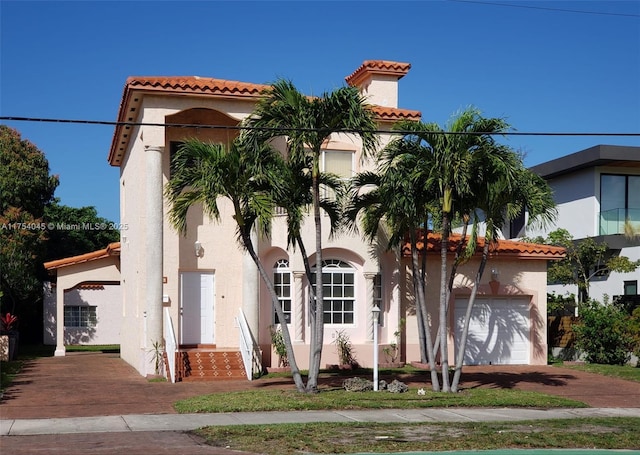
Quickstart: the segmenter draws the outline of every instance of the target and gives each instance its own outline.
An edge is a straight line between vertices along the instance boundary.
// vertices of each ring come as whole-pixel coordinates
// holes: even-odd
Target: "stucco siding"
[[[120,333],[122,322],[122,313],[121,309],[122,295],[120,285],[114,284],[95,284],[90,287],[72,289],[64,293],[64,306],[95,307],[95,326],[87,327],[64,327],[64,345],[101,345],[120,344]],[[44,345],[56,345],[56,294],[49,285],[45,288],[44,311],[45,318]]]

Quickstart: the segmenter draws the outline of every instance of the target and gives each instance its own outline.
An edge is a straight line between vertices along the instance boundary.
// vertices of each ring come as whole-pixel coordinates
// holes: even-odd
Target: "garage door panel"
[[[465,365],[496,364],[528,364],[530,351],[529,332],[529,298],[494,298],[492,299],[478,299],[474,305],[472,313],[464,360]],[[467,299],[457,299],[455,303],[455,316],[456,352],[461,337],[466,309]]]

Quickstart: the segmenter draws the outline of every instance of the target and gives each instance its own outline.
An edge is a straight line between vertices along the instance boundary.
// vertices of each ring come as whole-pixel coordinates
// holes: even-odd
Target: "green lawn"
[[[478,423],[431,423],[427,424],[395,423],[320,423],[209,427],[198,430],[197,434],[205,438],[210,445],[269,455],[291,455],[304,453],[325,454],[339,454],[359,452],[376,453],[387,453],[416,451],[485,450],[505,448],[514,449],[551,448],[627,449],[640,447],[640,418],[588,418],[584,419]]]
[[[584,364],[561,364],[555,365],[560,367],[583,371],[599,374],[612,377],[617,377],[623,379],[640,382],[640,367],[611,365],[593,364],[586,363]]]
[[[424,395],[419,395],[416,388],[404,393],[396,394],[383,391],[377,392],[348,392],[341,389],[322,389],[318,394],[302,394],[292,390],[259,390],[225,393],[218,393],[194,397],[177,402],[174,406],[179,413],[242,412],[304,410],[359,409],[399,409],[441,407],[533,407],[542,408],[565,407],[587,407],[583,403],[560,397],[527,391],[478,388],[463,391],[455,394],[437,393],[426,390]]]

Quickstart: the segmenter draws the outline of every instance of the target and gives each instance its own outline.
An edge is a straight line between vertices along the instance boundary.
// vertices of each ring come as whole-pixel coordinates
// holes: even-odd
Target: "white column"
[[[259,273],[256,265],[249,254],[246,251],[243,256],[243,288],[242,309],[244,313],[250,330],[255,340],[258,341],[259,333]],[[251,236],[251,240],[258,254],[257,234],[253,230]]]
[[[147,353],[151,350],[154,342],[161,342],[163,338],[162,304],[163,276],[163,211],[162,160],[163,146],[145,146],[146,158],[146,235],[145,250],[138,253],[145,255],[146,265],[145,314],[145,333],[144,348]],[[151,360],[151,354],[146,354],[145,368],[147,374],[155,374],[154,366]]]
[[[295,326],[295,335],[294,342],[304,342],[304,315],[303,282],[304,272],[293,272],[293,286],[294,284],[293,293],[294,299],[293,303],[295,310],[295,316],[294,320]]]
[[[365,272],[364,275],[366,282],[366,303],[367,325],[367,341],[374,341],[374,327],[373,314],[372,312],[374,304],[374,279],[377,273]]]
[[[53,356],[66,356],[66,351],[64,343],[64,285],[61,279],[56,288],[56,349]]]

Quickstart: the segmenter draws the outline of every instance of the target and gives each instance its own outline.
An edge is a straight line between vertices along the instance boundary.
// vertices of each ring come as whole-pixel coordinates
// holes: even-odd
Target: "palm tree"
[[[306,390],[310,392],[316,392],[323,342],[324,323],[323,318],[322,251],[321,208],[321,177],[320,161],[323,145],[335,132],[350,132],[359,137],[362,143],[362,151],[364,158],[375,150],[378,141],[375,132],[376,126],[373,114],[356,88],[352,87],[343,87],[319,97],[308,97],[299,92],[290,81],[279,80],[265,91],[263,98],[259,100],[252,116],[247,122],[247,126],[251,127],[256,141],[267,141],[276,137],[285,137],[287,145],[286,153],[289,160],[300,161],[307,156],[311,157],[312,202],[315,231],[316,277],[315,278],[315,307],[311,313],[311,324],[309,374]]]
[[[313,203],[312,196],[312,180],[311,175],[308,171],[311,167],[311,156],[305,156],[302,160],[295,161],[291,160],[284,162],[279,179],[279,190],[275,198],[275,204],[285,210],[286,216],[288,238],[287,239],[288,247],[299,248],[304,264],[306,277],[309,283],[313,282],[313,277],[301,231],[303,221]],[[336,233],[341,223],[341,209],[337,198],[322,197],[320,201],[320,207],[329,218],[330,222],[331,234]],[[341,195],[344,191],[344,185],[338,177],[332,174],[321,172],[320,177],[320,184],[335,195]],[[311,291],[314,295],[315,291],[312,287]]]
[[[456,214],[455,206],[471,193],[471,181],[476,178],[471,172],[472,154],[483,144],[494,142],[493,134],[505,132],[509,126],[502,118],[482,118],[478,109],[467,108],[452,119],[445,130],[435,123],[401,122],[396,128],[405,131],[407,135],[421,141],[425,147],[429,148],[434,158],[434,166],[427,168],[416,168],[414,172],[418,174],[426,174],[422,178],[436,185],[440,202],[441,234],[441,273],[439,315],[440,351],[440,359],[442,367],[442,379],[443,391],[450,391],[447,329],[447,304],[448,300],[447,283],[447,265],[448,241],[451,229],[451,221]]]
[[[529,215],[528,224],[546,225],[555,219],[556,212],[551,190],[546,181],[524,167],[521,156],[507,147],[487,142],[474,153],[472,166],[473,174],[479,177],[472,182],[473,199],[477,208],[482,211],[486,229],[481,259],[466,310],[462,334],[458,349],[454,375],[451,386],[451,391],[456,393],[461,375],[472,309],[488,259],[491,245],[496,243],[504,225],[518,216],[526,209]],[[469,254],[474,254],[476,246],[475,241],[470,242]],[[474,223],[474,237],[477,223]],[[480,217],[475,213],[476,220]]]
[[[425,263],[419,264],[418,235],[428,218],[430,204],[433,197],[432,189],[427,186],[424,181],[406,178],[417,165],[427,165],[431,157],[426,149],[414,141],[399,138],[392,141],[384,148],[379,159],[378,172],[364,172],[356,175],[352,181],[346,213],[347,219],[355,226],[359,218],[364,236],[372,242],[382,229],[389,232],[388,249],[398,247],[408,236],[411,247],[411,265],[416,305],[416,312],[422,361],[429,361],[431,373],[432,387],[434,391],[439,391],[439,382],[432,347],[432,343],[425,297]]]
[[[286,320],[270,277],[257,254],[251,238],[252,229],[258,229],[263,235],[268,233],[273,214],[274,196],[283,190],[274,186],[282,172],[282,162],[278,153],[268,147],[257,149],[246,149],[237,139],[228,147],[222,144],[207,143],[191,138],[181,145],[172,162],[172,176],[165,188],[165,195],[170,204],[169,221],[179,233],[186,234],[187,227],[186,223],[188,210],[195,205],[201,205],[205,214],[214,220],[220,221],[219,198],[227,198],[233,206],[233,217],[237,225],[237,234],[239,242],[246,250],[256,265],[270,295],[274,309],[280,321]],[[299,391],[304,391],[305,387],[297,365],[287,325],[283,324],[282,331],[290,366],[295,384]]]

